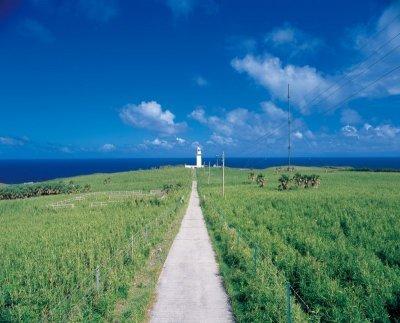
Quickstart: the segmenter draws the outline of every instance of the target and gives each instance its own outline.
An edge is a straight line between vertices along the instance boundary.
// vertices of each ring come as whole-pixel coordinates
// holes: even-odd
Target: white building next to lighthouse
[[[198,146],[197,145],[196,154],[196,165],[186,165],[185,163],[185,168],[201,168],[203,167],[202,160],[202,152],[200,147]]]

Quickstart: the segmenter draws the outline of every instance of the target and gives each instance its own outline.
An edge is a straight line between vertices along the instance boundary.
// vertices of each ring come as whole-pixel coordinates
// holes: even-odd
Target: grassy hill
[[[225,199],[221,197],[221,169],[212,169],[209,184],[207,169],[198,171],[200,194],[205,215],[218,256],[224,281],[231,299],[234,313],[238,321],[249,322],[285,321],[287,313],[286,281],[291,285],[292,316],[298,321],[310,320],[335,321],[400,321],[400,173],[388,173],[357,172],[329,169],[296,168],[303,174],[320,174],[320,188],[296,188],[278,191],[278,180],[282,173],[272,168],[262,171],[268,184],[263,189],[248,179],[249,170],[226,169]]]
[[[290,285],[292,317],[297,321],[395,321],[400,319],[400,212],[400,173],[357,172],[331,169],[296,168],[303,174],[318,174],[321,182],[319,188],[297,188],[278,190],[278,180],[283,173],[272,168],[263,171],[267,186],[261,187],[247,178],[250,170],[226,169],[225,199],[221,197],[221,169],[212,169],[208,184],[208,169],[197,170],[201,202],[236,319],[241,322],[285,321],[287,314],[287,281]],[[163,168],[165,169],[75,177],[64,181],[80,187],[90,186],[90,192],[55,195],[0,201],[0,321],[130,320],[143,321],[153,297],[158,276],[186,206],[192,177],[191,171],[183,168]]]
[[[165,169],[112,174],[101,174],[67,179],[80,186],[90,185],[92,193],[46,196],[23,199],[0,201],[0,321],[32,321],[101,320],[122,319],[142,321],[152,299],[159,272],[178,228],[186,206],[191,185],[191,172],[183,168],[163,168]],[[153,195],[150,190],[157,190]]]

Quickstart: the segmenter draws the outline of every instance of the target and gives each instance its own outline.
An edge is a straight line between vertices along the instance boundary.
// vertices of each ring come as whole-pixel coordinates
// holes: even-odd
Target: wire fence
[[[66,208],[74,208],[77,202],[81,202],[90,198],[102,198],[107,200],[105,201],[94,201],[90,203],[90,207],[100,206],[104,206],[108,204],[108,202],[121,202],[128,198],[133,198],[154,197],[164,199],[165,197],[165,191],[157,189],[159,190],[151,190],[148,192],[143,192],[142,190],[124,191],[101,191],[85,193],[61,200],[48,204],[48,207],[55,209]]]
[[[245,242],[247,246],[249,246],[252,251],[253,269],[253,274],[256,275],[260,262],[262,256],[265,260],[269,258],[264,252],[260,244],[256,242],[246,233],[238,227],[229,222],[224,212],[219,208],[218,209],[210,203],[206,205],[209,206],[215,214],[217,214],[224,224],[230,229],[234,229],[236,233],[236,243],[238,246],[241,240]],[[317,312],[312,309],[304,300],[300,295],[300,294],[290,282],[286,281],[284,288],[286,292],[286,321],[289,323],[293,322],[292,302],[291,301],[292,297],[296,300],[301,307],[305,313],[309,315],[311,321],[318,321],[318,317]]]
[[[171,208],[161,213],[152,220],[143,225],[138,225],[139,229],[134,233],[132,233],[130,237],[112,256],[105,259],[100,263],[97,264],[92,273],[87,276],[85,280],[80,280],[76,285],[84,288],[83,294],[76,300],[72,299],[74,293],[70,292],[59,300],[59,302],[51,306],[51,308],[43,311],[42,319],[45,321],[68,321],[79,312],[79,308],[85,304],[89,306],[93,306],[93,302],[100,297],[105,287],[107,278],[109,278],[112,271],[120,264],[116,263],[121,256],[124,260],[122,265],[134,265],[134,258],[138,245],[144,238],[148,238],[151,234],[153,229],[162,227],[167,220],[171,222],[166,232],[170,232],[175,225],[175,221],[171,221],[170,217],[174,215],[178,212],[180,205],[184,203],[184,197],[180,197]],[[131,261],[124,261],[129,259]],[[149,258],[151,253],[148,254]]]

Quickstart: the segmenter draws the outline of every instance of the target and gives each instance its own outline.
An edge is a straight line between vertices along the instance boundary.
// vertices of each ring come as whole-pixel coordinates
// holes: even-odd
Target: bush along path
[[[179,231],[170,250],[158,283],[157,292],[157,299],[151,312],[151,322],[233,322],[228,298],[223,287],[215,257],[199,203],[199,199],[197,191],[197,184],[194,180],[188,208],[183,220]]]

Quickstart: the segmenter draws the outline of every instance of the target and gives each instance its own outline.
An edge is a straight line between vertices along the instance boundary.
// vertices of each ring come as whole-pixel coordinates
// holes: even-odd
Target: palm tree
[[[254,182],[256,180],[255,173],[252,171],[251,171],[248,176],[248,179],[252,182]]]
[[[261,187],[264,187],[265,186],[267,182],[263,174],[259,173],[261,174],[258,174],[256,180],[257,184]]]
[[[310,175],[310,178],[311,186],[317,188],[320,184],[320,176],[315,174],[311,174],[313,175]]]
[[[279,178],[280,185],[279,183],[279,189],[282,190],[286,190],[290,187],[289,186],[291,180],[288,175],[284,174]]]
[[[293,180],[298,187],[304,187],[304,176],[299,173],[297,173],[293,176]]]

